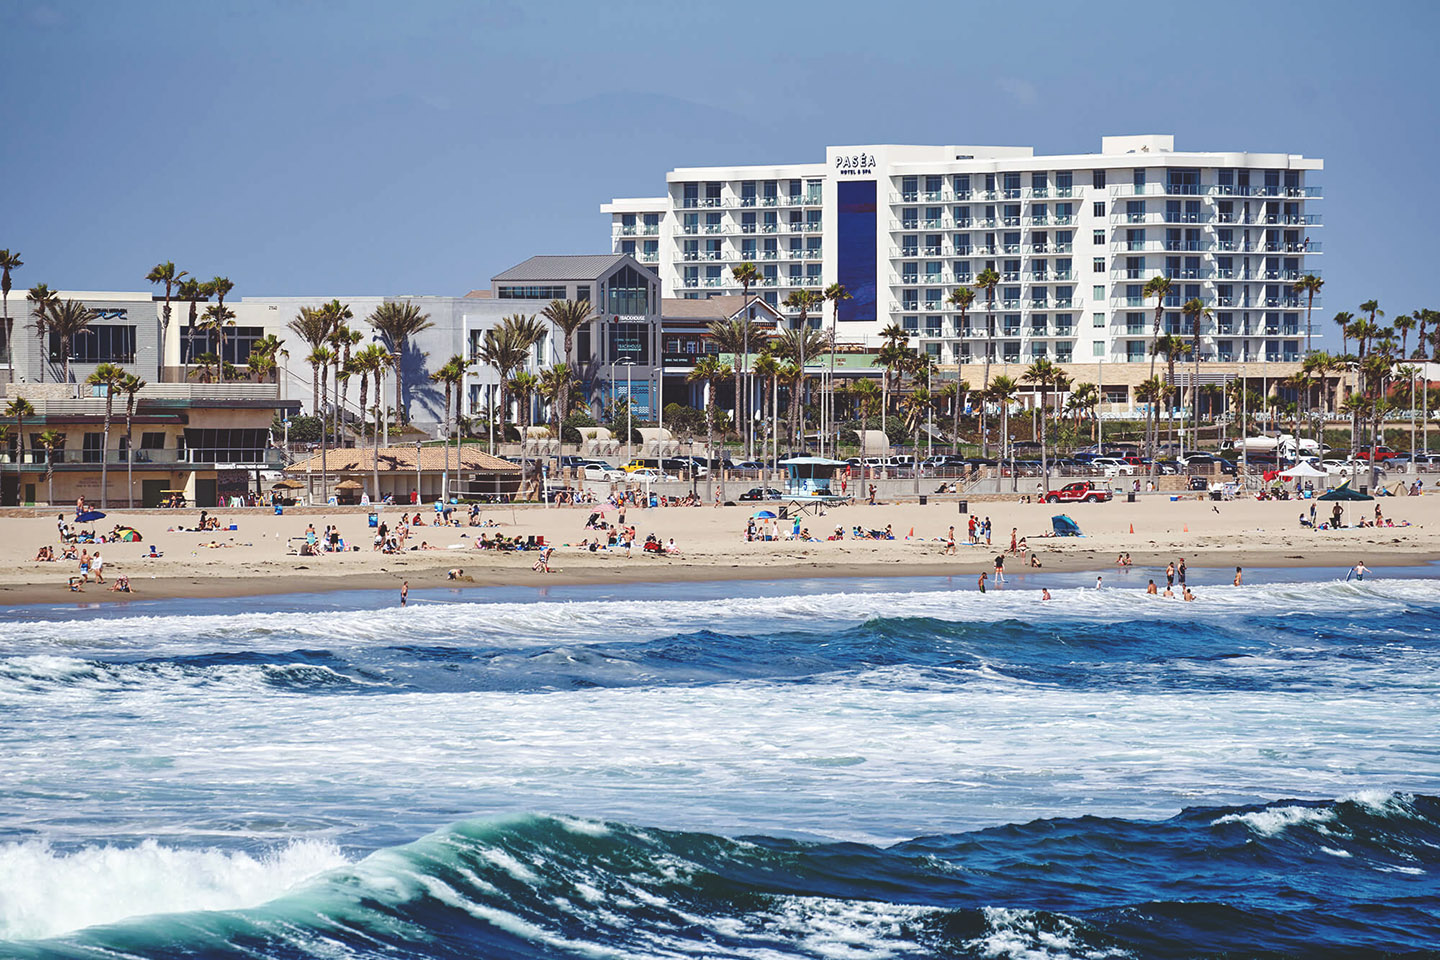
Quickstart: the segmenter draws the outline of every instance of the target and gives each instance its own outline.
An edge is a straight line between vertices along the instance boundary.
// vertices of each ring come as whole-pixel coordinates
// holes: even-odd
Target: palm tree
[[[510,394],[516,400],[518,420],[523,420],[523,427],[527,429],[532,425],[532,400],[540,390],[540,378],[535,374],[525,370],[520,370],[511,377],[508,386]],[[523,429],[521,435],[523,440],[526,434]],[[449,395],[447,388],[447,403]]]
[[[1092,413],[1098,406],[1100,401],[1098,388],[1096,384],[1084,382],[1074,386],[1066,403],[1066,410],[1074,416],[1077,435],[1081,417]]]
[[[219,370],[219,383],[224,383],[226,327],[234,327],[236,316],[234,312],[227,308],[220,302],[209,306],[205,310],[199,327],[215,334],[217,341],[216,353],[221,359]]]
[[[1191,338],[1190,350],[1194,367],[1191,386],[1192,419],[1193,423],[1192,438],[1192,450],[1198,450],[1200,445],[1199,428],[1199,412],[1200,339],[1203,320],[1213,316],[1212,311],[1196,296],[1181,306],[1182,313],[1191,319]]]
[[[323,398],[320,387],[319,364],[315,358],[317,353],[325,348],[331,328],[331,318],[321,309],[306,306],[300,308],[297,316],[288,323],[287,327],[311,348],[311,354],[304,360],[312,366],[312,416],[320,417],[320,405]],[[325,364],[329,362],[329,353],[327,348],[323,355]]]
[[[780,369],[780,361],[775,353],[767,351],[762,353],[757,357],[751,370],[752,376],[760,377],[762,390],[761,403],[762,418],[766,415],[767,409],[771,407],[773,399],[778,388],[778,381]],[[772,428],[771,421],[766,420],[766,433],[769,434]]]
[[[464,380],[466,363],[461,355],[453,355],[447,362],[439,367],[431,376],[432,382],[443,383],[445,392],[444,412],[445,424],[445,469],[448,475],[449,463],[449,440],[451,433],[451,402],[453,394],[459,389]],[[449,489],[442,491],[442,499],[448,501]],[[459,456],[457,452],[457,472],[459,465]]]
[[[959,358],[964,356],[964,339],[967,327],[968,311],[973,303],[975,296],[975,289],[963,285],[958,287],[951,293],[946,302],[957,309],[959,313],[959,317],[956,328],[957,366],[963,362]]]
[[[434,326],[427,314],[422,313],[413,303],[403,303],[388,301],[379,305],[366,319],[380,334],[390,352],[395,358],[393,362],[395,371],[395,400],[396,416],[400,422],[408,422],[408,413],[403,402],[403,367],[402,358],[411,338]]]
[[[127,374],[123,368],[111,363],[102,363],[97,365],[92,373],[87,377],[86,384],[105,388],[106,405],[103,426],[101,453],[101,509],[106,509],[108,505],[108,439],[113,413],[113,400]]]
[[[590,322],[593,316],[591,303],[587,300],[556,300],[550,302],[541,313],[563,333],[563,362],[551,369],[561,369],[567,374],[576,368],[573,353],[574,335],[581,327]],[[557,417],[563,432],[563,424],[568,413],[568,402],[571,391],[567,388],[557,392]],[[563,439],[557,431],[557,437],[563,445]]]
[[[378,344],[372,343],[352,355],[348,366],[351,373],[359,377],[359,408],[363,419],[368,409],[367,403],[370,377],[381,367],[386,350]],[[371,435],[372,439],[378,435],[379,426],[378,420]],[[362,437],[364,432],[362,427]]]
[[[805,389],[805,368],[807,360],[807,347],[814,342],[807,336],[802,336],[796,340],[799,348],[796,362],[799,372],[799,379],[792,397],[792,403],[800,441],[803,447],[804,439],[804,423],[803,400]],[[808,313],[813,309],[818,309],[823,302],[822,295],[810,290],[800,289],[791,292],[782,303],[787,307],[799,311],[798,322],[798,330],[809,333]]]
[[[198,302],[207,301],[211,293],[209,285],[193,278],[179,282],[177,289],[177,298],[186,301],[188,305],[187,324],[192,327],[196,326],[198,313]]]
[[[17,448],[15,459],[17,478],[17,488],[24,452],[23,424],[24,418],[35,416],[35,410],[32,404],[23,397],[17,396],[8,404],[4,416],[15,419],[15,433]]]
[[[46,366],[48,362],[48,320],[50,311],[59,303],[58,295],[49,289],[46,284],[40,283],[29,289],[26,299],[32,306],[33,322],[31,326],[41,344],[39,372],[39,382],[43,383]]]
[[[1150,374],[1152,380],[1155,375],[1155,363],[1158,351],[1157,341],[1159,336],[1164,317],[1165,299],[1168,295],[1171,285],[1170,279],[1162,275],[1155,275],[1144,285],[1142,297],[1156,297],[1155,317],[1152,335]],[[1146,441],[1152,461],[1151,474],[1152,480],[1154,475],[1155,441],[1158,436],[1152,440],[1148,424]],[[1156,420],[1156,430],[1158,434],[1158,420]]]
[[[824,341],[819,333],[805,325],[797,329],[787,329],[770,343],[778,356],[791,360],[799,371],[790,395],[790,411],[787,417],[792,444],[798,434],[803,444],[803,424],[802,420],[804,384],[803,367],[800,362],[800,357],[813,356],[821,347]]]
[[[55,451],[63,447],[66,437],[65,432],[51,429],[43,432],[37,437],[37,441],[45,451],[46,461],[47,503],[54,505],[53,483]]]
[[[1393,319],[1392,326],[1401,336],[1400,357],[1405,358],[1408,348],[1408,333],[1416,327],[1417,321],[1414,316],[1402,314]]]
[[[266,376],[274,376],[274,382],[279,382],[279,357],[289,357],[288,351],[284,348],[282,340],[274,334],[268,334],[253,342],[247,362],[247,367],[252,377],[258,382],[264,382]]]
[[[995,289],[1000,281],[1000,275],[992,268],[988,266],[977,275],[973,287],[974,291],[985,291],[987,307],[987,338],[984,351],[984,370],[980,392],[982,399],[980,414],[981,450],[982,457],[988,457],[987,407],[985,401],[989,394],[992,339],[995,333],[994,302]]]
[[[125,424],[127,478],[127,507],[134,508],[133,495],[133,418],[136,406],[138,393],[147,385],[146,381],[133,374],[126,373],[118,383],[118,387],[126,395]]]
[[[1024,381],[1034,384],[1040,391],[1040,414],[1038,418],[1040,425],[1040,442],[1044,491],[1049,492],[1048,462],[1046,450],[1048,407],[1048,394],[1051,389],[1057,387],[1060,380],[1067,379],[1063,371],[1047,358],[1040,358],[1033,362],[1021,377]]]
[[[1136,387],[1136,398],[1147,405],[1147,428],[1146,435],[1148,440],[1152,423],[1158,424],[1155,417],[1158,404],[1164,401],[1168,393],[1168,386],[1158,377],[1152,376]],[[1152,449],[1151,456],[1151,479],[1155,466],[1155,457]]]
[[[999,406],[1002,418],[1001,433],[1001,456],[1003,460],[1008,449],[1013,460],[1013,449],[1009,445],[1008,423],[1011,404],[1015,401],[1018,391],[1018,385],[1015,380],[1003,375],[993,379],[985,392],[989,399]],[[1018,488],[1018,479],[1014,477],[1012,469],[1012,487]]]
[[[970,384],[962,379],[944,384],[938,393],[938,397],[947,401],[950,406],[952,421],[951,437],[952,441],[952,454],[958,455],[960,443],[960,418],[966,397],[970,391]]]
[[[839,283],[832,283],[825,288],[822,297],[833,304],[832,324],[829,337],[830,359],[825,396],[825,421],[827,425],[827,433],[834,429],[833,421],[834,417],[833,386],[835,362],[835,346],[838,336],[838,318],[841,302],[853,299],[852,295],[844,285]]]
[[[1324,280],[1315,274],[1307,274],[1295,282],[1293,286],[1293,291],[1298,294],[1303,293],[1307,295],[1306,327],[1306,353],[1313,352],[1311,316],[1315,297],[1324,284]]]
[[[751,320],[751,303],[749,290],[759,279],[759,273],[754,263],[747,261],[739,264],[731,270],[733,280],[742,286],[742,317],[746,324],[744,333],[749,334]],[[737,388],[737,424],[743,417],[746,424],[747,457],[752,455],[751,432],[750,425],[754,418],[749,409],[751,399],[748,394],[743,397],[743,403]],[[750,349],[747,335],[740,352],[741,361],[737,365],[737,385],[743,376],[749,373],[750,361]]]
[[[573,389],[569,367],[564,363],[557,363],[540,372],[540,383],[539,392],[542,398],[549,403],[550,413],[546,424],[552,426],[555,439],[560,440],[563,429],[563,420],[560,413],[570,398],[568,394],[572,393]]]
[[[234,289],[234,284],[227,278],[217,276],[204,285],[209,294],[216,297],[216,301],[219,306],[223,307],[225,297]]]
[[[182,278],[189,275],[186,271],[178,270],[173,262],[167,261],[156,265],[146,276],[146,281],[157,285],[164,284],[164,301],[159,342],[160,366],[162,377],[166,359],[166,342],[171,323],[172,313],[171,303],[174,290],[181,282]]]
[[[18,251],[13,253],[6,248],[0,251],[0,303],[3,303],[3,316],[7,358],[10,369],[10,382],[15,382],[15,371],[13,342],[13,322],[8,313],[8,296],[12,288],[11,270],[24,266]]]
[[[70,363],[73,352],[73,338],[87,330],[96,314],[81,302],[68,299],[55,305],[48,311],[47,320],[50,333],[58,337],[61,349],[64,355],[63,363],[64,383],[70,383]]]
[[[508,386],[513,373],[524,365],[528,359],[533,344],[525,340],[525,333],[518,327],[510,323],[512,318],[507,317],[497,326],[485,330],[477,356],[483,364],[493,367],[499,375],[500,399],[500,423],[503,442],[504,426],[508,418]]]
[[[735,421],[738,425],[743,420],[741,371],[744,361],[740,359],[748,347],[750,335],[750,322],[747,316],[741,319],[716,320],[709,323],[707,329],[711,338],[716,345],[719,353],[731,353],[737,360],[733,367],[735,398]]]
[[[718,357],[712,354],[706,354],[696,361],[691,371],[687,376],[687,381],[702,384],[705,389],[705,401],[704,405],[707,435],[707,459],[712,465],[716,463],[714,448],[714,421],[716,404],[715,399],[717,385],[732,375],[731,369],[719,361]],[[720,473],[720,493],[723,501],[724,495],[724,469],[718,466],[707,473],[707,499],[710,495],[710,485],[716,472]]]
[[[1166,334],[1154,342],[1154,349],[1166,356],[1167,366],[1165,403],[1166,407],[1167,435],[1167,443],[1173,443],[1173,410],[1176,393],[1174,375],[1177,359],[1190,349],[1190,344],[1181,337],[1173,334]],[[1158,441],[1158,422],[1157,420],[1156,432]]]
[[[333,300],[320,307],[330,320],[330,332],[327,338],[327,344],[333,352],[334,380],[335,391],[332,412],[332,420],[337,437],[340,431],[343,408],[344,386],[350,375],[346,370],[352,349],[363,340],[363,334],[348,327],[348,321],[354,317],[348,305]]]

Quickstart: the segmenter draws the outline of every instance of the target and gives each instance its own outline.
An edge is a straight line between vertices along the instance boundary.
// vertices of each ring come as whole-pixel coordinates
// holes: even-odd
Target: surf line
[[[470,601],[460,601],[433,599],[410,598],[409,602],[414,603],[426,603],[449,604],[466,604]]]

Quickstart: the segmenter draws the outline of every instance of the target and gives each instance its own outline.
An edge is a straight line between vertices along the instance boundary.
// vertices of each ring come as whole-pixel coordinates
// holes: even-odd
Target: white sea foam
[[[1001,960],[1108,960],[1132,956],[1129,952],[1113,948],[1094,947],[1083,944],[1076,925],[1064,918],[1053,917],[1046,923],[1035,911],[997,907],[985,907],[984,914],[989,929],[985,935],[967,942],[964,946],[977,952],[979,956]]]
[[[302,882],[348,861],[333,844],[316,841],[297,841],[263,856],[215,849],[180,849],[148,841],[133,847],[93,846],[62,853],[39,841],[0,844],[0,939],[39,939],[140,915],[253,907],[280,896]]]
[[[1326,824],[1335,821],[1336,811],[1330,807],[1315,807],[1287,806],[1270,808],[1238,814],[1224,815],[1211,822],[1212,826],[1234,823],[1242,824],[1258,835],[1269,837],[1277,836],[1288,828],[1298,825]]]

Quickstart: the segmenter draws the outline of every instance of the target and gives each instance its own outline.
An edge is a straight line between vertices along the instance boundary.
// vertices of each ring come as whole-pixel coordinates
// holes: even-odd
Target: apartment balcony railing
[[[1020,282],[1021,275],[1019,272],[1011,271],[1007,271],[999,274],[1001,282],[1010,283]]]
[[[1022,302],[1018,299],[1004,299],[996,301],[997,308],[1003,310],[1019,310]]]
[[[1029,188],[1026,192],[1027,198],[1041,199],[1049,197],[1049,189],[1044,186]]]
[[[709,235],[715,235],[723,233],[724,229],[723,225],[717,224],[708,224],[703,227],[703,233]]]
[[[625,226],[627,225],[620,225],[618,232],[620,236],[632,236],[637,234],[637,227],[633,225]]]
[[[640,229],[640,235],[649,236],[655,236],[659,234],[660,230],[659,225],[643,225]]]
[[[1022,248],[1022,244],[1012,243],[1001,244],[1001,252],[1004,254],[1019,254]]]
[[[659,261],[659,257],[658,253],[643,253],[636,255],[636,259],[643,263],[656,263]]]
[[[974,222],[973,218],[959,218],[954,221],[953,228],[956,229],[970,229]]]
[[[1021,224],[1021,218],[1017,216],[1005,216],[1001,218],[1001,226],[1010,227],[1019,227]]]
[[[942,255],[942,247],[938,246],[927,246],[923,248],[925,257],[938,257]]]
[[[1049,226],[1052,222],[1048,216],[1032,216],[1029,220],[1029,225],[1034,226]]]
[[[772,250],[759,251],[757,259],[764,261],[772,261],[780,259],[780,255],[778,251]]]
[[[943,228],[943,221],[940,219],[927,219],[922,222],[925,229],[934,229],[938,230]]]
[[[682,224],[680,232],[685,235],[699,235],[699,224]]]
[[[817,249],[808,249],[803,252],[803,258],[807,260],[818,260],[823,258],[823,254],[821,250]]]
[[[725,285],[723,278],[702,278],[702,286],[709,288],[713,288],[720,287]]]
[[[1021,188],[1017,187],[1006,187],[1001,190],[1003,199],[1018,199],[1022,198],[1023,192]]]
[[[1302,253],[1322,253],[1322,243],[1307,240],[1299,242],[1292,241],[1280,242],[1265,242],[1262,246],[1263,252]]]
[[[925,202],[939,203],[943,201],[943,191],[925,191],[922,195]]]
[[[973,224],[975,228],[984,229],[992,229],[997,227],[999,222],[994,218],[985,218],[981,217],[974,220]]]
[[[919,222],[917,218],[909,218],[907,219],[902,219],[899,223],[898,229],[905,230],[915,230],[919,228]]]
[[[757,231],[757,225],[753,223],[745,223],[740,225],[740,232],[743,234],[755,234]]]

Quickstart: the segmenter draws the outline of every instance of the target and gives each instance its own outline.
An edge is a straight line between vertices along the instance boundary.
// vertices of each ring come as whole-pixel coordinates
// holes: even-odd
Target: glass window
[[[1101,258],[1094,258],[1092,262],[1092,271],[1096,273],[1104,273],[1106,268],[1105,264],[1105,260],[1102,256]]]
[[[1106,187],[1106,170],[1094,170],[1092,173],[1092,186],[1097,189]]]
[[[606,312],[613,315],[630,316],[645,315],[651,313],[649,306],[649,284],[646,277],[627,265],[611,276],[608,282],[608,296]]]
[[[566,289],[564,285],[500,285],[497,291],[497,299],[538,299],[542,300],[565,299],[566,295]]]
[[[1096,245],[1104,245],[1106,232],[1103,230],[1094,230],[1092,236],[1092,242]]]
[[[1094,285],[1092,288],[1092,299],[1099,301],[1105,300],[1105,287],[1102,285]]]
[[[1102,328],[1106,326],[1106,314],[1097,312],[1092,314],[1092,325],[1097,328]]]
[[[132,325],[105,325],[91,327],[72,336],[69,345],[71,361],[79,363],[133,363],[135,358],[136,328]],[[64,358],[60,335],[52,331],[49,335],[49,349],[52,361],[61,362]]]
[[[1092,344],[1092,355],[1095,357],[1104,357],[1106,350],[1106,343],[1098,341],[1093,343]]]

